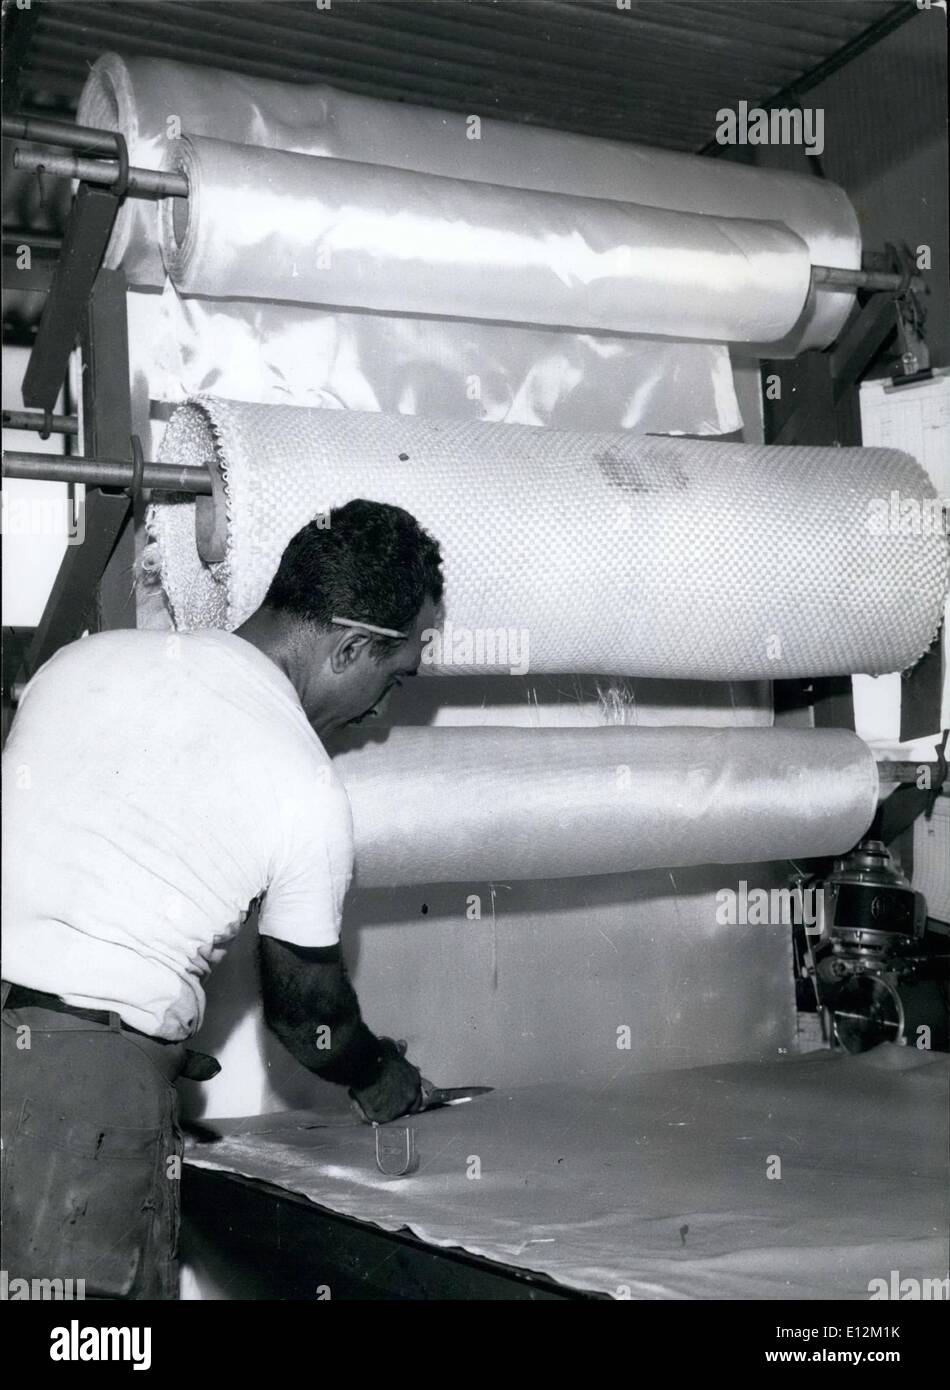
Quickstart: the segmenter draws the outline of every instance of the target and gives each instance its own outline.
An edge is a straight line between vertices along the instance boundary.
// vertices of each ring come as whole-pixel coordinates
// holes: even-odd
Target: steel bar
[[[897,782],[905,784],[919,784],[922,772],[927,771],[932,789],[938,785],[940,766],[939,762],[923,760],[918,762],[900,761],[890,761],[884,758],[877,758],[877,766],[881,782]],[[947,781],[949,774],[945,774],[943,781]]]
[[[32,252],[38,251],[51,251],[58,252],[62,245],[62,236],[46,232],[38,232],[24,227],[4,227],[2,233],[3,244],[12,246],[27,245]]]
[[[859,270],[821,266],[812,266],[812,283],[832,288],[903,292],[908,289],[923,290],[924,284],[922,277],[914,276],[906,277],[900,273]]]
[[[887,340],[896,329],[896,307],[894,301],[882,297],[868,302],[829,354],[833,388],[833,399],[837,400],[857,384]]]
[[[118,153],[114,132],[52,120],[16,115],[2,117],[2,135],[6,138],[14,138],[77,149],[88,154],[101,154],[116,157]]]
[[[119,202],[111,192],[82,184],[67,229],[63,251],[24,382],[24,403],[51,410],[54,398],[45,399],[46,386],[55,380],[59,355],[79,338],[82,358],[83,442],[90,454],[120,455],[132,482],[131,410],[126,312],[127,282],[122,270],[98,270]],[[79,637],[86,628],[135,626],[134,538],[128,522],[133,509],[126,493],[108,493],[95,486],[87,489],[82,513],[83,525],[77,543],[68,545],[21,668],[21,676],[27,680],[63,645]],[[27,379],[34,373],[33,393],[27,395]],[[65,360],[59,363],[59,389],[65,369]],[[47,456],[47,463],[74,461]],[[41,354],[44,332],[48,338]]]
[[[112,459],[91,459],[79,456],[64,456],[24,452],[4,452],[3,457],[3,477],[22,479],[34,479],[84,484],[91,487],[130,488],[133,481],[133,467],[132,462]],[[182,467],[158,463],[145,463],[142,482],[145,489],[190,493],[196,495],[212,495],[211,474],[204,468]]]
[[[86,183],[108,187],[115,183],[120,167],[116,160],[91,159],[73,154],[49,154],[17,148],[14,152],[14,167],[27,171],[43,170],[46,174],[80,180]],[[188,197],[188,183],[183,175],[130,166],[127,193],[138,196]]]
[[[70,435],[78,435],[78,418],[74,415],[52,415],[48,421],[43,411],[12,410],[4,409],[2,413],[2,428],[42,432],[48,428],[51,433]]]
[[[73,350],[113,226],[120,200],[107,190],[82,184],[77,192],[56,269],[22,387],[23,402],[27,407],[52,410],[63,384],[70,354]]]
[[[97,276],[80,324],[79,340],[81,357],[82,431],[80,454],[93,458],[101,457],[131,464],[134,459],[127,314],[128,283],[123,271],[102,269]],[[122,508],[112,517],[116,527],[115,542],[88,597],[89,622],[93,630],[136,627],[137,623],[134,528],[142,510],[142,498],[133,493],[131,506],[125,493],[116,498],[98,490],[87,490],[87,502],[119,502]]]

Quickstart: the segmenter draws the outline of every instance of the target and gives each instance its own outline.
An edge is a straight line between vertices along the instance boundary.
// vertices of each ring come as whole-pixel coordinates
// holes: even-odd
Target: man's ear
[[[352,666],[367,647],[372,639],[368,634],[355,631],[350,631],[345,633],[340,637],[331,651],[330,660],[331,668],[335,674],[341,674]]]

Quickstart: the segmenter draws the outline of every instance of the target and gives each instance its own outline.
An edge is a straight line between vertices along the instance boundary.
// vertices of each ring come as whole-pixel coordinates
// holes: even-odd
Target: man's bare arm
[[[264,1014],[267,1024],[297,1060],[324,1079],[350,1087],[369,1118],[382,1121],[393,1118],[411,1109],[419,1095],[420,1075],[390,1039],[378,1037],[363,1022],[356,994],[349,980],[339,945],[325,948],[305,948],[263,935],[259,943]]]
[[[381,1040],[366,1027],[338,945],[325,948],[303,948],[264,935],[259,939],[264,1020],[299,1062],[326,1079],[358,1089],[377,1080],[383,1063]]]

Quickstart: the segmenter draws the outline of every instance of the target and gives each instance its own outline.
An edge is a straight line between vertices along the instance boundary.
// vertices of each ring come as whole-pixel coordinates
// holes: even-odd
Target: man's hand
[[[381,1073],[374,1083],[362,1089],[351,1088],[350,1095],[368,1122],[383,1123],[422,1108],[421,1072],[404,1057],[405,1044],[399,1045],[389,1038],[379,1038],[384,1061]]]

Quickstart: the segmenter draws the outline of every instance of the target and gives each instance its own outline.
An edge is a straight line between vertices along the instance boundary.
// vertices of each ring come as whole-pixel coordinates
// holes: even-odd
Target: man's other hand
[[[384,1059],[382,1072],[373,1084],[362,1089],[351,1089],[350,1095],[369,1122],[384,1123],[421,1108],[421,1072],[405,1058],[404,1053],[405,1045],[400,1046],[390,1038],[380,1038],[381,1050]]]

